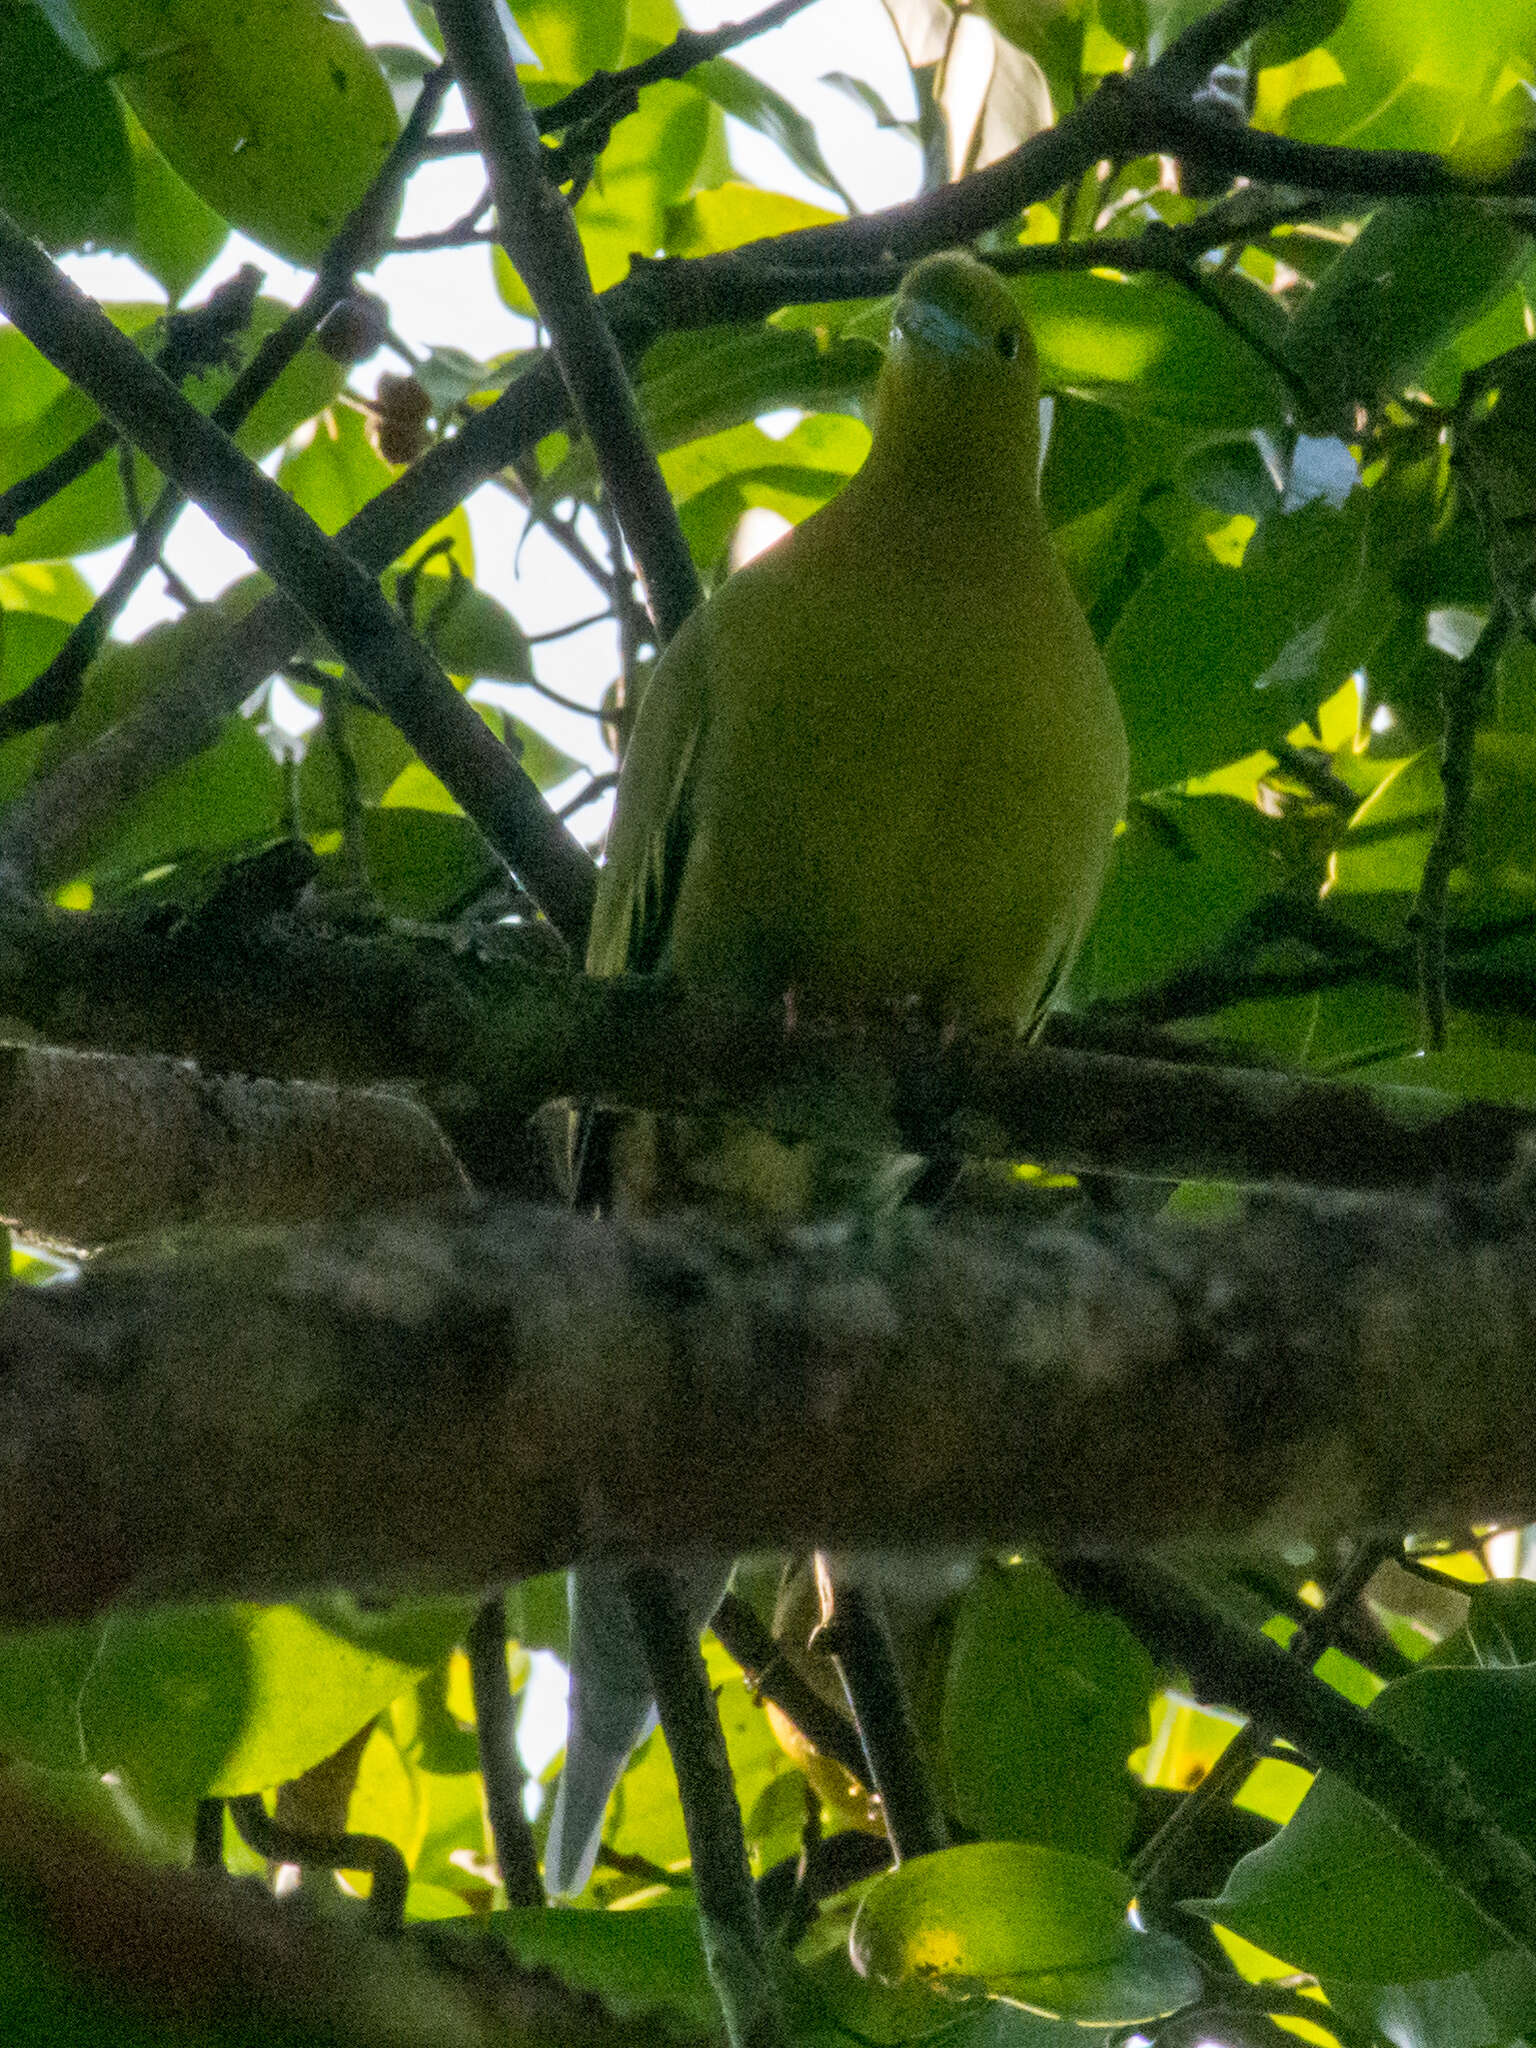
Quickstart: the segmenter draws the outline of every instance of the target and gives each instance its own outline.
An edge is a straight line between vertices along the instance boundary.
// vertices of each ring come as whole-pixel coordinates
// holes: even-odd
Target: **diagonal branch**
[[[662,334],[729,320],[760,318],[788,304],[888,292],[902,264],[938,248],[969,240],[1076,178],[1102,158],[1160,151],[1298,191],[1297,206],[1316,206],[1305,194],[1440,196],[1450,192],[1516,193],[1536,190],[1536,163],[1523,158],[1501,179],[1479,184],[1458,177],[1434,153],[1351,149],[1298,143],[1206,115],[1169,89],[1175,78],[1225,54],[1261,23],[1257,0],[1234,0],[1196,23],[1148,72],[1095,93],[1084,105],[1004,159],[934,194],[882,212],[764,240],[703,258],[637,265],[599,304],[627,359],[634,362]],[[81,845],[120,805],[211,741],[250,689],[292,652],[302,634],[302,615],[279,596],[265,601],[185,686],[86,747],[10,805],[0,836],[0,862],[31,883],[66,877]],[[496,402],[361,510],[340,538],[355,561],[381,571],[477,483],[516,459],[569,420],[569,398],[551,360],[535,361]],[[1136,241],[1127,237],[1120,263],[1137,262]],[[1225,220],[1219,240],[1234,238]]]
[[[376,582],[174,388],[9,218],[0,212],[0,304],[21,331],[107,414],[292,596],[357,672],[427,765],[439,773],[563,932],[580,941],[591,901],[591,866],[545,808],[536,788],[390,606]]]
[[[501,244],[534,298],[582,429],[593,448],[604,485],[647,586],[661,645],[670,639],[701,597],[698,578],[655,455],[650,449],[619,349],[594,297],[582,242],[566,198],[546,175],[545,154],[492,0],[436,0],[439,27],[466,101],[491,181]]]

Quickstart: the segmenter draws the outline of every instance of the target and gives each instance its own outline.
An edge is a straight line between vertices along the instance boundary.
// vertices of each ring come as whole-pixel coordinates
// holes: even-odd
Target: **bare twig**
[[[780,2048],[788,2034],[772,1977],[748,1863],[739,1808],[718,1714],[693,1629],[687,1620],[671,1574],[653,1567],[638,1567],[627,1575],[625,1587],[654,1690],[663,1731],[677,1773],[706,1959],[732,2048]]]
[[[722,1598],[709,1624],[714,1634],[740,1667],[750,1687],[758,1696],[772,1702],[800,1731],[818,1752],[839,1762],[849,1774],[863,1782],[869,1767],[856,1730],[844,1716],[820,1698],[781,1654],[777,1641],[739,1594],[728,1591]]]
[[[637,104],[639,90],[647,84],[685,77],[692,69],[786,22],[810,4],[812,0],[776,0],[774,4],[737,24],[724,24],[711,32],[685,29],[658,52],[616,73],[598,70],[566,96],[533,113],[539,133],[546,136],[597,117],[613,124]],[[478,145],[472,131],[457,131],[434,139],[427,152],[434,157],[474,153]]]
[[[879,1598],[859,1579],[857,1565],[820,1554],[817,1560],[818,1578],[830,1586],[832,1610],[818,1637],[839,1667],[868,1765],[863,1775],[879,1795],[893,1857],[898,1862],[940,1851],[949,1844],[948,1828],[929,1779],[906,1690]]]
[[[487,1600],[479,1610],[466,1641],[486,1806],[497,1862],[509,1907],[537,1907],[545,1903],[533,1838],[522,1800],[526,1779],[516,1748],[516,1726],[506,1664],[507,1630],[504,1598],[498,1594]]]
[[[385,229],[451,82],[446,65],[426,77],[410,116],[370,188],[334,238],[305,297],[269,335],[210,416],[220,428],[232,433],[246,418],[302,348],[328,311],[352,289],[355,272],[378,259]],[[155,563],[187,498],[173,483],[164,489],[139,527],[127,556],[46,668],[0,710],[0,741],[69,716],[78,704],[82,678],[138,584]],[[103,421],[109,439],[114,430]]]
[[[1071,1583],[1077,1595],[1114,1608],[1154,1654],[1187,1670],[1206,1698],[1234,1704],[1299,1747],[1316,1767],[1332,1770],[1373,1807],[1388,1828],[1423,1854],[1496,1939],[1536,1956],[1536,1860],[1475,1801],[1463,1776],[1406,1744],[1379,1716],[1365,1714],[1263,1635],[1232,1622],[1213,1602],[1159,1563],[1086,1553],[1072,1561]]]

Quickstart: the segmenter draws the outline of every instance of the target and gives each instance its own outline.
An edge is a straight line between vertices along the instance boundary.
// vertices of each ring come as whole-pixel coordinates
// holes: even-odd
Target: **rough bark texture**
[[[1536,1335],[1536,1236],[1521,1193],[1458,1201],[1262,1200],[1228,1222],[935,1226],[920,1217],[765,1242],[696,1222],[629,1230],[535,1207],[427,1213],[252,1235],[216,1253],[90,1272],[73,1287],[17,1291],[0,1316],[0,1620],[39,1621],[156,1599],[292,1596],[317,1586],[473,1591],[597,1553],[667,1558],[775,1546],[1156,1540],[1176,1536],[1536,1518],[1536,1465],[1528,1432],[1529,1364]]]

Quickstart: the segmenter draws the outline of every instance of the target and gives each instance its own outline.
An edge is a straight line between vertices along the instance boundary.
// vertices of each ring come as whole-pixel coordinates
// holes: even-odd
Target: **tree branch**
[[[665,80],[680,80],[699,65],[783,24],[810,4],[812,0],[774,0],[774,4],[736,24],[727,23],[709,32],[684,28],[663,48],[615,73],[599,69],[566,95],[533,112],[539,134],[552,135],[575,124],[598,121],[611,126],[637,106],[641,87]],[[427,153],[435,157],[474,153],[478,147],[473,131],[463,130],[435,138]]]
[[[1536,1957],[1536,1862],[1522,1844],[1492,1821],[1468,1790],[1463,1776],[1403,1742],[1378,1716],[1362,1712],[1258,1631],[1234,1623],[1217,1606],[1166,1568],[1150,1560],[1129,1561],[1096,1552],[1073,1559],[1066,1581],[1080,1598],[1113,1607],[1157,1658],[1188,1672],[1203,1699],[1232,1704],[1295,1744],[1316,1767],[1332,1770],[1364,1798],[1398,1835],[1417,1849],[1497,1937]]]
[[[1443,1050],[1446,1030],[1446,919],[1451,875],[1462,857],[1473,788],[1473,753],[1478,723],[1486,688],[1516,622],[1501,600],[1463,662],[1447,667],[1441,691],[1444,725],[1440,760],[1443,800],[1440,818],[1423,866],[1417,899],[1408,925],[1414,936],[1426,1050]]]
[[[466,1640],[483,1786],[492,1841],[508,1907],[543,1907],[544,1897],[532,1832],[522,1801],[526,1778],[517,1750],[516,1723],[506,1664],[507,1628],[504,1597],[497,1593],[480,1607]]]
[[[857,1563],[821,1555],[817,1559],[818,1579],[824,1574],[831,1590],[832,1613],[819,1632],[820,1642],[837,1664],[852,1710],[867,1765],[859,1774],[879,1795],[893,1858],[898,1863],[948,1847],[948,1827],[929,1778],[905,1686],[879,1596],[861,1582]]]
[[[973,237],[1072,181],[1099,160],[1157,151],[1180,153],[1213,169],[1296,187],[1296,207],[1314,209],[1317,194],[1401,196],[1480,192],[1495,196],[1536,190],[1536,160],[1523,159],[1499,180],[1478,184],[1456,176],[1434,153],[1347,149],[1291,142],[1202,113],[1169,89],[1176,49],[1182,69],[1195,69],[1195,45],[1186,41],[1140,77],[1111,84],[1057,124],[985,170],[906,205],[697,259],[638,265],[600,300],[604,316],[631,362],[665,332],[765,315],[785,305],[890,290],[897,269],[916,257]],[[78,849],[121,804],[211,741],[248,691],[292,652],[302,635],[302,614],[279,596],[265,602],[182,689],[115,728],[12,803],[0,834],[0,861],[29,881],[63,880]],[[552,361],[533,363],[499,399],[362,510],[339,538],[357,562],[380,571],[474,486],[567,422],[568,400]],[[1199,22],[1201,64],[1217,44],[1252,32],[1256,14],[1224,7]],[[1120,262],[1135,262],[1136,241],[1128,236]],[[1223,216],[1221,240],[1233,239]]]
[[[739,1114],[790,1139],[829,1138],[869,1149],[1037,1161],[1065,1168],[1227,1181],[1378,1189],[1493,1182],[1515,1171],[1536,1128],[1531,1112],[1420,1088],[1373,1087],[1264,1068],[1217,1064],[1209,1053],[1152,1037],[1153,1057],[1096,1051],[1085,1025],[1034,1048],[1000,1035],[947,1041],[926,1023],[873,1020],[857,1034],[810,1019],[786,1035],[780,1013],[713,1004],[642,978],[573,977],[535,931],[512,929],[466,948],[445,932],[344,933],[294,917],[215,950],[195,920],[162,935],[129,918],[26,911],[0,915],[0,1007],[56,1038],[84,1037],[91,1046],[194,1057],[207,1069],[359,1081],[412,1080],[432,1108],[470,1100],[474,1116],[511,1129],[560,1094],[641,1110]],[[288,990],[293,1008],[273,1006],[273,986]]]
[[[701,598],[699,581],[656,458],[650,448],[618,347],[593,295],[584,249],[567,200],[546,174],[545,153],[519,81],[512,54],[490,0],[434,0],[445,45],[467,103],[495,197],[498,234],[508,257],[527,285],[549,334],[564,382],[649,593],[661,645],[666,644]]]
[[[783,2048],[788,2034],[771,1973],[748,1862],[740,1810],[719,1716],[700,1652],[697,1635],[685,1612],[672,1573],[642,1565],[625,1576],[625,1590],[655,1696],[663,1732],[676,1773],[690,1855],[700,1930],[711,1981],[720,2004],[731,2048]]]
[[[180,1061],[68,1053],[45,1047],[0,1046],[0,1213],[39,1235],[73,1246],[91,1246],[188,1225],[282,1223],[463,1192],[467,1181],[437,1127],[416,1103],[401,1095],[311,1084],[202,1076]]]
[[[69,1289],[15,1289],[0,1308],[0,1616],[7,1625],[68,1619],[144,1601],[291,1598],[319,1586],[462,1594],[590,1558],[689,1559],[763,1549],[1146,1541],[1345,1526],[1441,1529],[1536,1517],[1536,1459],[1525,1423],[1536,1325],[1536,1233],[1522,1194],[1441,1201],[1263,1200],[1227,1222],[937,1226],[906,1212],[882,1226],[763,1243],[695,1220],[628,1231],[551,1208],[408,1214],[229,1241],[163,1265],[89,1269]]]
[[[420,160],[421,149],[452,82],[446,66],[440,66],[425,78],[409,117],[379,172],[328,248],[310,290],[260,346],[210,416],[217,425],[232,435],[298,354],[329,311],[353,290],[356,270],[370,266],[382,252],[387,225],[396,214],[406,181]],[[81,680],[137,585],[155,562],[187,498],[174,484],[166,487],[139,526],[129,553],[52,661],[23,691],[0,707],[0,741],[71,714],[79,700]],[[229,285],[214,293],[210,309]],[[110,441],[112,429],[102,422]]]
[[[4,213],[0,213],[0,304],[22,332],[108,415],[297,601],[362,678],[429,767],[439,772],[558,927],[579,943],[590,911],[592,879],[588,860],[550,816],[535,787],[393,610],[373,579],[169,383]]]

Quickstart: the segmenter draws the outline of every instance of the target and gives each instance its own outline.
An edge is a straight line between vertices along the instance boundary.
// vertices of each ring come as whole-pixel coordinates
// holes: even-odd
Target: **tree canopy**
[[[0,2031],[16,2042],[697,2043],[1042,2048],[1095,2026],[1121,2040],[1512,2046],[1536,2032],[1536,1613],[1528,1590],[1536,1251],[1528,1165],[1536,1126],[1536,9],[1520,0],[885,0],[909,96],[831,72],[850,119],[912,142],[913,196],[861,213],[812,115],[741,61],[807,0],[699,31],[663,0],[410,0],[416,40],[375,44],[320,0],[0,0],[0,1208],[16,1234],[0,1333]],[[1132,793],[1098,916],[1043,1043],[1025,1049],[892,1018],[851,1030],[692,1001],[667,983],[582,977],[603,797],[658,650],[734,561],[749,510],[802,520],[859,468],[894,289],[911,260],[966,245],[1006,279],[1037,339],[1045,394],[1042,504],[1124,710]],[[744,1113],[773,1130],[966,1162],[952,1196],[877,1225],[773,1234],[682,1215],[626,1228],[562,1205],[539,1112],[559,1099]],[[664,1719],[621,1781],[584,1911],[543,1904],[541,1806],[515,1748],[566,1647],[565,1566],[590,1555],[628,1560]],[[464,504],[487,484],[587,582],[582,761],[560,743],[547,658]],[[506,309],[503,349],[400,340],[381,265],[404,250],[476,252]],[[249,572],[200,601],[163,558],[189,501],[247,553]],[[699,1660],[658,1562],[741,1558]],[[412,180],[474,156],[485,188],[461,219],[399,231]],[[129,254],[155,293],[97,303],[60,257]],[[727,119],[777,146],[794,193],[742,174]],[[131,640],[115,629],[146,580],[170,615]]]

